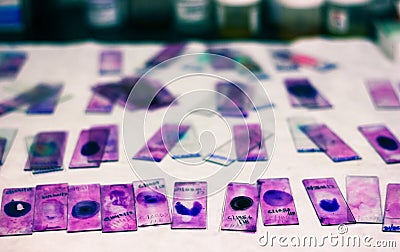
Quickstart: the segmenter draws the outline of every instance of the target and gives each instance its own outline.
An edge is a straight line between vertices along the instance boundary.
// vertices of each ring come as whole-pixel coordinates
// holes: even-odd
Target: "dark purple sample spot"
[[[196,216],[200,213],[202,209],[202,204],[197,201],[196,200],[193,204],[193,207],[190,209],[185,206],[180,203],[182,202],[178,202],[175,204],[175,208],[177,212],[177,213],[183,215]]]
[[[337,211],[340,207],[340,206],[337,201],[336,198],[334,198],[331,200],[327,199],[323,200],[320,201],[319,206],[324,210],[328,212],[333,212]]]
[[[15,201],[13,200],[5,205],[4,207],[4,211],[8,216],[13,217],[21,217],[25,215],[30,212],[31,208],[31,204],[21,201]]]
[[[387,150],[393,151],[398,149],[398,145],[394,139],[384,136],[378,136],[376,139],[377,143],[383,148]]]
[[[81,153],[84,156],[90,156],[96,154],[100,149],[100,147],[97,142],[91,141],[90,141],[86,143],[86,144],[82,146]]]
[[[230,203],[230,205],[232,209],[237,211],[241,210],[245,210],[249,208],[253,205],[254,201],[249,197],[245,196],[239,196],[234,198],[233,198]]]
[[[289,93],[290,93],[296,96],[296,97],[313,98],[317,96],[317,90],[313,87],[307,84],[297,84],[299,85],[290,86],[288,89]]]
[[[265,192],[263,196],[263,200],[268,204],[272,206],[284,206],[292,202],[293,201],[293,197],[289,194],[283,191],[277,190],[269,190]]]
[[[276,51],[272,53],[274,54],[273,55],[274,57],[286,60],[290,60],[291,58],[291,53],[288,51]]]
[[[142,192],[137,195],[137,202],[143,204],[155,204],[162,203],[166,201],[166,197],[162,194],[157,192],[151,191],[145,191],[147,192]]]
[[[83,219],[87,219],[92,217],[96,215],[100,210],[100,205],[98,202],[89,200],[85,200],[87,201],[83,201],[79,202],[73,206],[72,211],[71,213],[74,218]]]
[[[55,154],[58,147],[56,142],[37,142],[31,145],[31,152],[33,156],[38,157],[44,157],[51,156]]]

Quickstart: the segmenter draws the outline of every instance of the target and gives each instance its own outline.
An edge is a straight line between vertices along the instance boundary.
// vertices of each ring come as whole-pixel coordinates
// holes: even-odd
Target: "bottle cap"
[[[228,6],[247,6],[256,4],[260,2],[262,0],[217,0],[219,4],[222,4]]]
[[[362,5],[367,4],[371,1],[369,0],[328,0],[328,2],[333,3],[339,5],[345,6],[350,5]]]
[[[305,9],[319,7],[323,4],[325,0],[278,0],[281,6],[287,7],[295,9]]]

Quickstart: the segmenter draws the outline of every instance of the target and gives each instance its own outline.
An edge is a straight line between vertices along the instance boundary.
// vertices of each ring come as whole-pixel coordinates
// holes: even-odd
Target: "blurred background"
[[[90,40],[123,42],[127,41],[179,41],[193,39],[203,40],[234,39],[278,40],[292,40],[300,37],[309,36],[343,37],[360,36],[374,39],[378,36],[379,30],[389,29],[394,30],[398,29],[400,23],[398,14],[399,0],[0,0],[0,41],[7,42],[60,41]]]

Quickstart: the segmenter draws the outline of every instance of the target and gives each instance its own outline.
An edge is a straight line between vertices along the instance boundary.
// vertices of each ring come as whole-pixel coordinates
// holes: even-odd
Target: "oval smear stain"
[[[249,208],[253,205],[254,201],[250,197],[244,196],[240,196],[233,198],[230,203],[230,205],[233,210],[240,211],[245,210]]]
[[[145,191],[147,192],[142,192],[137,195],[137,202],[141,204],[155,204],[162,203],[166,201],[166,199],[165,195],[162,194],[154,191]]]
[[[14,201],[14,200],[8,203],[4,206],[4,210],[5,214],[11,217],[15,217],[16,218],[21,217],[25,215],[30,212],[31,208],[31,204],[28,203],[23,201]]]
[[[87,219],[92,217],[96,215],[100,210],[100,205],[98,202],[89,200],[85,200],[87,201],[81,201],[74,205],[71,213],[74,218],[83,219]]]
[[[293,200],[293,196],[283,191],[277,190],[269,190],[265,192],[263,196],[263,200],[269,205],[274,206],[284,206],[292,202]]]
[[[193,217],[198,215],[201,211],[202,210],[202,206],[200,202],[196,201],[193,204],[192,208],[190,208],[190,209],[185,206],[180,202],[176,202],[175,207],[176,210],[178,214],[184,215],[193,216]]]
[[[100,147],[97,142],[91,141],[88,142],[82,146],[81,150],[81,154],[84,156],[90,156],[96,154],[100,149]]]
[[[324,210],[328,212],[333,212],[337,211],[340,207],[340,205],[338,203],[336,198],[331,199],[333,200],[327,199],[321,200],[319,204],[320,207]]]
[[[387,150],[393,151],[398,149],[398,145],[394,139],[384,136],[378,136],[376,139],[377,143],[383,148]]]
[[[288,90],[289,92],[297,97],[312,98],[316,97],[317,96],[317,92],[316,89],[309,85],[301,84],[298,85],[289,87]]]

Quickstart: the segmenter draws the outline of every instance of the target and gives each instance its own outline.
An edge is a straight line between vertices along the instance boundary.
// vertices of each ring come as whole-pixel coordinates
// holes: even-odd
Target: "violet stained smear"
[[[253,184],[235,183],[228,183],[225,199],[225,202],[221,224],[221,230],[245,231],[250,232],[256,232],[257,227],[258,207],[259,198],[257,185]]]
[[[0,217],[0,236],[17,235],[23,235],[32,234],[33,217],[35,196],[35,188],[5,188],[3,192],[1,208]]]
[[[136,214],[135,205],[135,201],[132,184],[118,184],[114,185],[101,185],[102,219],[102,232],[134,231],[137,230]]]
[[[172,218],[172,222],[171,229],[205,229],[207,226],[207,182],[176,182],[174,188],[173,211]]]
[[[398,163],[400,162],[400,147],[399,149],[400,144],[398,140],[388,128],[384,125],[374,124],[376,125],[367,125],[359,126],[358,128],[363,135],[381,157],[387,164]]]
[[[310,125],[305,125],[300,127],[303,132],[324,152],[330,157],[332,161],[337,162],[347,161],[354,160],[358,160],[362,158],[350,147],[338,136],[330,129],[324,124],[312,124]]]
[[[322,96],[319,92],[311,83],[308,79],[304,78],[289,78],[284,81],[289,96],[289,100],[292,106],[294,107],[317,108],[331,108],[332,106],[327,99]]]
[[[61,184],[39,185],[36,186],[35,204],[34,218],[33,231],[63,230],[67,229],[67,218],[68,188],[68,184],[63,183]]]
[[[100,189],[100,184],[89,184],[87,185],[75,185],[69,186],[68,211],[68,226],[67,231],[70,232],[88,231],[99,230],[102,228],[101,221]]]
[[[153,179],[151,180],[137,181],[133,182],[136,204],[137,223],[139,227],[148,226],[167,224],[171,224],[171,219],[168,201],[166,196],[166,192],[165,183],[164,179]]]
[[[321,224],[322,225],[331,225],[346,224],[355,223],[355,219],[348,206],[334,178],[317,178],[315,179],[304,179],[303,184],[306,190],[315,210]]]
[[[288,178],[277,178],[275,179],[262,179],[258,180],[258,184],[260,195],[260,200],[261,212],[263,220],[265,226],[272,225],[295,225],[299,224],[297,213]]]

